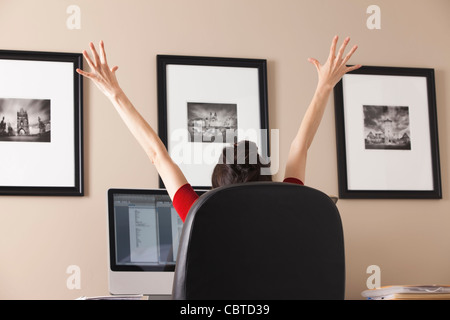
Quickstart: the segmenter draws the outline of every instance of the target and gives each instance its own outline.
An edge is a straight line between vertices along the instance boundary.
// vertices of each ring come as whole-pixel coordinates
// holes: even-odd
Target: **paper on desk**
[[[391,296],[397,294],[405,294],[403,293],[412,294],[425,294],[450,293],[450,286],[446,285],[393,285],[391,286],[386,286],[376,289],[372,289],[363,291],[361,295],[367,298],[386,297]]]
[[[111,296],[98,296],[90,297],[82,296],[74,300],[144,300],[144,299],[143,295],[113,295]]]

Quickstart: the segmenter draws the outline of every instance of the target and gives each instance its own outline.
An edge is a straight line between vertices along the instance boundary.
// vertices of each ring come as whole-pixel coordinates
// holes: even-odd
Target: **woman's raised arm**
[[[343,55],[346,47],[350,40],[347,36],[339,50],[337,56],[335,55],[338,38],[336,35],[331,44],[329,56],[325,64],[321,65],[318,60],[311,58],[308,60],[317,68],[318,78],[318,84],[312,100],[304,116],[297,134],[291,145],[285,172],[285,179],[290,177],[299,179],[305,183],[305,177],[307,153],[317,131],[330,95],[334,87],[339,81],[345,73],[358,69],[362,65],[356,65],[349,68],[346,64],[357,48],[356,44],[345,57]]]
[[[179,167],[173,161],[170,157],[166,148],[156,133],[140,114],[133,105],[121,88],[116,77],[117,66],[110,68],[108,65],[103,40],[100,43],[100,56],[93,43],[90,43],[92,58],[89,55],[86,50],[82,51],[84,56],[91,69],[90,73],[77,68],[77,72],[87,78],[91,79],[95,84],[109,99],[131,132],[145,151],[152,162],[155,166],[169,194],[172,199],[177,190],[182,186],[188,182]]]

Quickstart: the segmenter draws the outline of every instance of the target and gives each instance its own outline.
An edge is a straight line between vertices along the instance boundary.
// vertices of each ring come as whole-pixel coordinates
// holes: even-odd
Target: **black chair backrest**
[[[254,182],[228,186],[214,189],[202,195],[191,208],[184,225],[179,247],[173,287],[173,299],[225,299],[230,300],[247,299],[344,299],[345,287],[345,262],[343,232],[340,215],[334,202],[325,194],[313,188],[288,183],[266,182]]]

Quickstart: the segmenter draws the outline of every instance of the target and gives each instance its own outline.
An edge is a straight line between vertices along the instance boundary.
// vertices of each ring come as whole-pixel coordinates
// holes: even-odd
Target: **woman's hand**
[[[115,73],[119,67],[109,68],[107,61],[103,41],[100,41],[100,57],[97,52],[94,45],[90,43],[93,59],[89,55],[86,51],[82,51],[91,69],[91,72],[86,72],[77,68],[78,73],[92,80],[103,93],[108,97],[131,132],[140,144],[158,171],[172,200],[177,190],[182,186],[187,183],[186,179],[180,168],[173,162],[169,155],[165,146],[157,134],[136,109],[126,95],[119,86]]]
[[[305,182],[306,164],[308,150],[314,138],[322,118],[330,95],[334,87],[340,80],[345,73],[358,69],[362,65],[357,65],[350,67],[345,66],[347,62],[356,50],[358,46],[354,46],[343,59],[345,49],[350,39],[346,38],[340,48],[337,57],[335,55],[338,38],[336,35],[332,42],[328,59],[323,66],[317,60],[312,58],[308,59],[316,68],[318,73],[318,84],[315,93],[302,121],[298,132],[291,145],[286,166],[285,178],[293,177]]]
[[[91,41],[90,45],[91,53],[92,51],[93,61],[85,49],[83,52],[83,54],[91,69],[91,72],[87,72],[79,69],[75,70],[80,74],[92,80],[97,86],[108,98],[112,98],[122,91],[118,83],[115,72],[117,71],[118,67],[109,68],[107,61],[104,45],[103,41],[100,41],[100,57],[97,52],[93,43]]]
[[[349,36],[346,38],[340,48],[337,56],[335,55],[337,42],[338,42],[338,36],[335,36],[333,39],[330,50],[329,56],[325,64],[321,65],[318,60],[309,57],[308,61],[312,63],[316,67],[318,74],[318,87],[323,87],[328,89],[332,89],[340,80],[345,73],[355,70],[361,67],[361,65],[356,65],[351,67],[347,67],[346,64],[353,54],[357,49],[356,45],[350,50],[344,58],[343,57],[344,52],[346,47],[350,40]]]

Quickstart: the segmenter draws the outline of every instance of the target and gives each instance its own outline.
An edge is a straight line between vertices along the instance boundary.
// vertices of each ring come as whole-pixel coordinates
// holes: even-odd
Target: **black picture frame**
[[[243,113],[237,121],[237,128],[240,129],[239,122],[248,122],[249,128],[260,130],[261,135],[257,141],[259,153],[270,158],[268,108],[267,77],[267,61],[263,59],[232,58],[218,57],[167,55],[157,55],[158,116],[158,134],[170,154],[171,142],[169,128],[172,120],[179,117],[189,106],[189,99],[191,92],[187,89],[176,85],[178,79],[182,78],[187,87],[194,88],[195,93],[191,103],[206,104],[205,110],[213,105],[227,104],[227,107],[234,107],[236,114]],[[200,177],[201,181],[191,181],[193,187],[203,189],[211,189],[211,177],[207,169],[200,171],[197,167],[197,173],[189,175],[189,168],[180,166],[189,181],[191,177]],[[243,86],[249,86],[250,103],[237,103],[233,99],[239,99],[243,97],[233,97],[233,91],[236,84],[232,80],[242,81]],[[181,103],[175,103],[173,97],[179,94]],[[178,70],[168,75],[170,66],[174,70]],[[169,108],[179,108],[180,112],[175,112]],[[160,188],[164,187],[163,181],[159,179]],[[191,121],[184,115],[182,121]],[[211,164],[204,166],[211,170]],[[214,87],[215,82],[219,83],[218,87]],[[171,95],[172,106],[168,95]],[[221,71],[228,74],[224,76]],[[170,114],[176,115],[171,118]],[[213,89],[208,91],[208,87]]]
[[[434,68],[414,68],[371,66],[364,66],[345,75],[334,89],[339,195],[341,199],[442,199],[436,101]]]
[[[0,80],[3,84],[0,90],[0,120],[4,120],[0,128],[0,153],[9,155],[10,160],[0,159],[0,175],[5,179],[0,179],[0,195],[27,196],[84,196],[83,101],[83,85],[82,78],[75,70],[83,67],[83,56],[78,53],[0,50]]]

